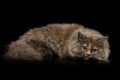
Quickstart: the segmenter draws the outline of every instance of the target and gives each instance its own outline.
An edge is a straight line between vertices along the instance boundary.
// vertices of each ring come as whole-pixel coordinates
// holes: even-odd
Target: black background
[[[65,8],[62,12],[61,7],[59,10],[59,8],[49,11],[51,9],[48,9],[33,11],[30,9],[21,10],[17,8],[18,9],[6,9],[9,11],[4,12],[2,16],[1,14],[1,25],[0,30],[1,34],[0,45],[0,68],[4,75],[8,74],[8,75],[12,73],[17,74],[22,74],[20,73],[21,71],[24,76],[29,73],[31,76],[35,74],[37,78],[37,76],[44,77],[41,75],[47,76],[47,75],[59,77],[61,76],[65,76],[72,77],[72,76],[85,78],[85,79],[89,77],[87,76],[91,76],[93,78],[95,76],[101,79],[102,79],[107,76],[107,77],[115,75],[115,79],[117,74],[117,73],[119,70],[119,60],[118,62],[119,56],[119,20],[118,11],[116,10],[117,8],[112,9],[112,7],[106,7],[100,8],[102,7],[95,9],[83,9],[81,10],[77,8],[77,9],[78,10],[69,8],[65,10]],[[11,42],[17,40],[20,35],[27,31],[31,28],[42,26],[43,26],[50,23],[75,23],[82,24],[87,27],[95,29],[99,31],[104,35],[108,35],[110,44],[111,53],[110,57],[111,63],[107,65],[105,64],[101,64],[99,65],[93,64],[75,65],[50,65],[30,64],[13,64],[7,63],[2,59],[2,55],[3,55],[5,50],[5,46]],[[67,10],[70,9],[69,11]]]

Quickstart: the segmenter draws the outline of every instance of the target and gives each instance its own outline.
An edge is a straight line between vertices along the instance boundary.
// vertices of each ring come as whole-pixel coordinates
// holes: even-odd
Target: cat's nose
[[[86,55],[90,55],[91,53],[91,45],[90,42],[86,50]]]
[[[86,57],[91,57],[91,54],[85,54]]]
[[[90,54],[85,54],[84,60],[88,60],[92,57],[91,56]]]

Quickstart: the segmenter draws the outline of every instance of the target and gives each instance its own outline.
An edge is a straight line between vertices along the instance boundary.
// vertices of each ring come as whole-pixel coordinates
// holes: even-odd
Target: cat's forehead
[[[91,37],[87,37],[86,40],[88,43],[92,43],[96,42],[96,39]]]
[[[98,43],[97,40],[93,39],[88,39],[90,40],[86,43],[89,44],[90,44],[94,47],[103,47],[103,43],[102,45],[99,41]]]
[[[85,43],[86,41],[86,44],[96,45],[100,43],[97,42],[97,37],[96,39],[89,37],[90,38],[86,38]]]

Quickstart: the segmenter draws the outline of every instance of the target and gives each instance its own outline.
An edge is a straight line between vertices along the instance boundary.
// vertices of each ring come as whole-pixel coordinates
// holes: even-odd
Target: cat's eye
[[[87,44],[83,44],[82,48],[83,46],[83,49],[85,49],[87,48]]]
[[[84,47],[83,45],[83,49],[86,49],[85,45]]]
[[[99,49],[96,48],[93,48],[92,51],[95,52]]]

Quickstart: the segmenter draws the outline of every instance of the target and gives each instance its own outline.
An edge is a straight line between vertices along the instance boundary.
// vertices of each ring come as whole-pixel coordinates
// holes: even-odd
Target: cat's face
[[[70,51],[70,55],[74,57],[80,57],[85,59],[88,60],[91,58],[99,60],[107,61],[108,59],[109,54],[110,50],[109,52],[109,47],[108,42],[106,37],[101,37],[96,39],[92,39],[90,36],[89,38],[84,36],[85,35],[81,35],[79,32],[78,37],[78,39],[71,44]]]

